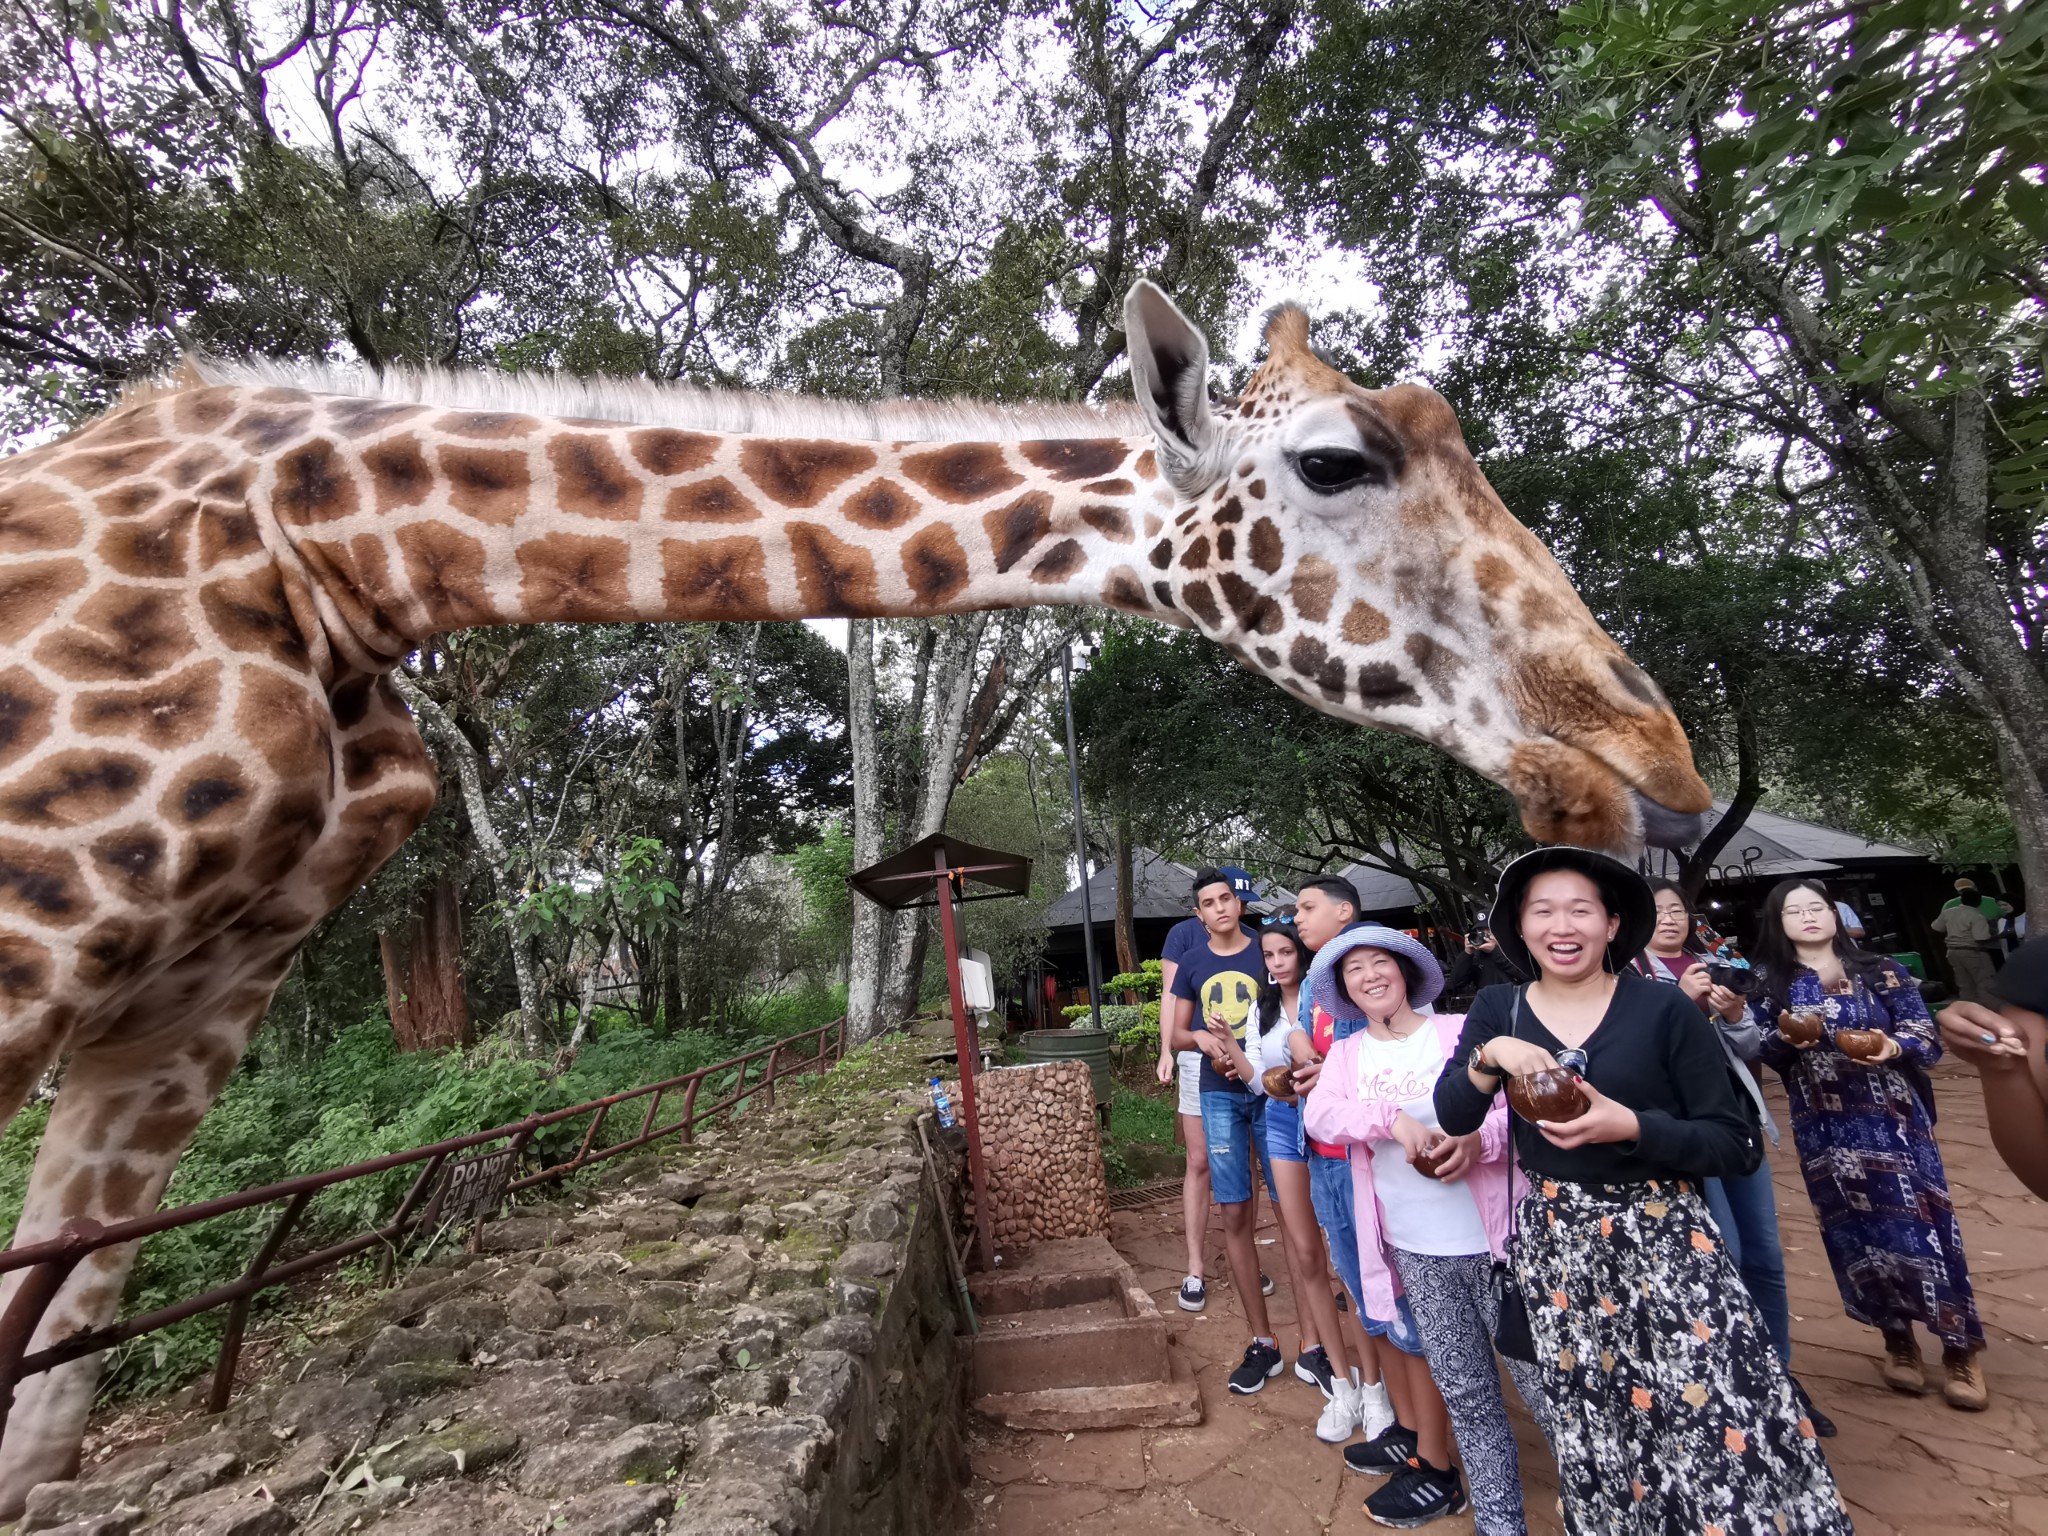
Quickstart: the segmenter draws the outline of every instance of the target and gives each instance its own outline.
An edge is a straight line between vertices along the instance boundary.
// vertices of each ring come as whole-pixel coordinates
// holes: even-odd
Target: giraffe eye
[[[1384,466],[1366,454],[1350,449],[1328,448],[1303,451],[1294,456],[1295,468],[1302,480],[1313,490],[1327,494],[1362,485],[1383,485],[1388,481]]]

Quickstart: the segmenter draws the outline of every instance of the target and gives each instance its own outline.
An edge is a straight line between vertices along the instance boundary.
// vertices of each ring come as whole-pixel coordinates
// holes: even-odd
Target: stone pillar
[[[1109,1235],[1108,1194],[1089,1067],[1083,1062],[1059,1062],[993,1069],[977,1077],[981,1130],[986,1160],[994,1240],[998,1251],[1014,1251],[1048,1240]]]

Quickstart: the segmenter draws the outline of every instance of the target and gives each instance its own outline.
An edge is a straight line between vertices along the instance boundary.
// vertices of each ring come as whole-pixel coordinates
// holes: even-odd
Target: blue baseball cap
[[[1215,872],[1243,902],[1249,903],[1256,899],[1256,887],[1252,876],[1239,866],[1216,866]],[[1199,897],[1200,889],[1217,882],[1212,878],[1196,889],[1194,896]]]

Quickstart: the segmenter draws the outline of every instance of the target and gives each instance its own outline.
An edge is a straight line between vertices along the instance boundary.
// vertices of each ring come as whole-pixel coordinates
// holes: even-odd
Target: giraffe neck
[[[1111,437],[945,442],[880,442],[727,434],[392,404],[308,394],[311,419],[256,475],[251,500],[268,508],[291,599],[327,643],[326,667],[383,668],[438,631],[499,624],[916,616],[1015,606],[1099,604],[1178,618],[1147,580],[1144,552],[1174,503],[1145,440]]]

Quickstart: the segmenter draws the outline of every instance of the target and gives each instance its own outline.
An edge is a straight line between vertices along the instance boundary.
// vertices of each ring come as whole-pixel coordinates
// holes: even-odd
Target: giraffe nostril
[[[1616,679],[1630,695],[1646,705],[1659,709],[1670,709],[1669,702],[1653,679],[1640,667],[1625,657],[1609,657],[1609,666]]]

